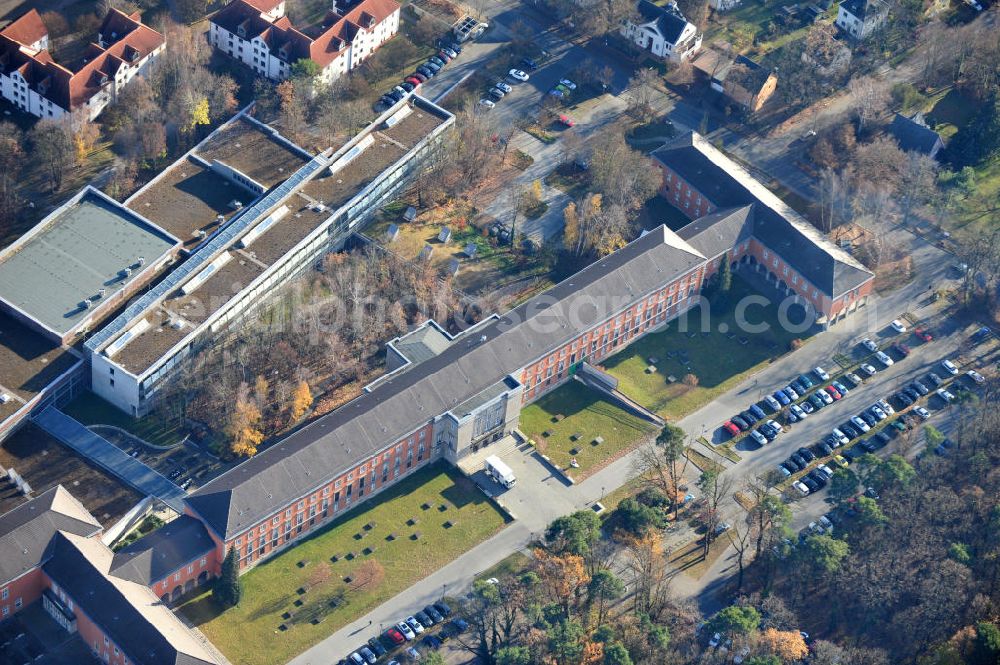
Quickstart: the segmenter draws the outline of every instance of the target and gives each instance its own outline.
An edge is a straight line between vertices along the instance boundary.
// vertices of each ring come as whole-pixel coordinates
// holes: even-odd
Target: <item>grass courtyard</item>
[[[117,427],[134,435],[155,446],[164,447],[176,445],[184,439],[184,432],[178,427],[178,423],[166,423],[155,415],[151,415],[141,418],[134,418],[114,406],[91,391],[83,391],[62,409],[68,415],[85,425],[108,425]]]
[[[499,531],[507,523],[505,518],[467,478],[441,464],[414,473],[379,497],[342,516],[329,527],[242,576],[243,598],[239,606],[221,613],[209,591],[190,600],[180,610],[236,665],[261,665],[284,662],[400,592]]]
[[[579,470],[571,470],[571,475],[578,479],[632,447],[644,436],[653,434],[657,429],[654,425],[601,398],[598,394],[576,381],[571,381],[521,410],[520,429],[534,440],[539,450],[561,468],[569,469],[571,459],[575,457],[579,465]],[[594,445],[595,437],[602,437],[604,442]],[[574,440],[576,434],[582,435]]]
[[[790,343],[794,338],[804,338],[808,333],[790,333],[779,326],[776,305],[752,305],[746,309],[745,318],[751,324],[766,323],[768,330],[758,333],[742,332],[736,321],[735,306],[743,297],[756,294],[744,281],[734,275],[731,290],[724,303],[711,308],[703,333],[700,308],[692,309],[687,318],[688,333],[680,330],[684,317],[670,323],[666,329],[639,339],[621,352],[604,361],[603,368],[619,380],[619,390],[667,420],[675,420],[690,413],[736,385],[764,364],[788,351]],[[681,378],[691,373],[699,380],[696,386],[685,385]],[[650,357],[657,359],[656,372],[647,372]],[[672,376],[677,380],[669,383],[668,376]]]

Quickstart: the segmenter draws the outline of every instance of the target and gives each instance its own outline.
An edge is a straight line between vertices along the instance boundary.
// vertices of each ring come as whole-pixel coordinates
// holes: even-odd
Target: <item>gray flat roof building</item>
[[[0,302],[18,317],[61,341],[96,319],[95,312],[113,302],[115,296],[133,283],[149,277],[179,243],[177,239],[134,212],[127,209],[89,185],[0,254]]]

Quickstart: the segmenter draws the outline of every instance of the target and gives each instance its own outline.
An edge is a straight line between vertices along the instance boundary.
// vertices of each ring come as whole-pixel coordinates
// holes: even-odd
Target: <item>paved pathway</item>
[[[113,474],[127,484],[145,495],[153,496],[161,500],[179,513],[183,513],[186,493],[171,481],[143,463],[127,454],[74,419],[52,406],[33,417],[34,423],[103,469]]]

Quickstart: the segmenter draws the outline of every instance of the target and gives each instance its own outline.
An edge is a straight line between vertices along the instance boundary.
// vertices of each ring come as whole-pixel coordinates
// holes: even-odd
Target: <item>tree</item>
[[[286,80],[276,86],[276,91],[279,101],[280,118],[285,130],[293,137],[298,137],[304,129],[305,123],[305,103],[300,92],[305,86],[301,82],[297,83],[290,80]]]
[[[952,138],[945,152],[947,158],[955,167],[973,166],[984,162],[1000,150],[1000,91],[995,91],[990,98],[980,104],[973,118],[960,128]]]
[[[239,604],[242,593],[241,581],[239,576],[238,555],[236,547],[230,547],[222,564],[220,576],[213,588],[213,595],[218,603],[225,609]]]
[[[746,665],[782,665],[782,662],[780,658],[772,654],[768,654],[766,655],[757,655],[750,658],[745,661]]]
[[[531,665],[532,661],[531,653],[528,647],[524,646],[508,646],[500,648],[496,653],[495,658],[496,665]]]
[[[425,45],[429,46],[433,45],[441,29],[432,15],[421,14],[419,18],[410,28],[408,35],[413,42],[418,45]]]
[[[598,612],[597,621],[598,626],[603,624],[607,602],[620,598],[624,593],[624,586],[621,580],[609,570],[600,570],[593,575],[588,586],[588,604],[596,603]]]
[[[761,647],[777,657],[783,662],[789,662],[800,661],[808,656],[809,650],[800,632],[796,630],[786,631],[780,631],[773,628],[768,628],[759,636],[759,643]]]
[[[590,168],[591,180],[596,192],[602,195],[601,209],[619,206],[630,212],[637,210],[650,198],[655,195],[662,183],[662,177],[656,169],[649,168],[648,157],[643,153],[633,149],[627,145],[621,133],[614,131],[607,131],[594,142]],[[599,241],[591,238],[591,246],[599,245]]]
[[[34,158],[39,162],[45,174],[51,192],[55,192],[60,189],[64,178],[73,164],[73,143],[68,124],[62,121],[50,119],[42,119],[31,129],[28,136]]]
[[[972,665],[987,665],[993,663],[1000,662],[1000,627],[995,623],[983,621],[976,624],[976,637]]]
[[[24,136],[22,131],[11,122],[0,122],[0,242],[4,241],[19,207],[19,177],[24,161]]]
[[[210,119],[209,112],[210,106],[207,98],[201,98],[192,102],[189,113],[189,118],[185,129],[190,132],[200,125],[206,125],[210,124]]]
[[[312,403],[313,399],[308,383],[304,380],[300,380],[293,393],[291,411],[291,417],[292,421],[297,421],[304,415]]]
[[[440,652],[436,651],[430,651],[422,655],[422,665],[446,665],[444,658]]]
[[[719,289],[722,293],[726,293],[730,292],[732,285],[732,267],[728,254],[722,257],[719,272],[719,277],[718,281]]]
[[[565,247],[573,247],[579,245],[580,235],[579,218],[577,214],[576,204],[571,201],[566,205],[563,212],[564,220],[564,234],[563,241]]]
[[[698,487],[702,492],[705,502],[700,517],[706,529],[703,539],[703,556],[707,558],[711,544],[717,535],[718,526],[721,522],[719,507],[723,498],[728,495],[731,488],[731,480],[723,477],[721,471],[713,470],[703,471],[698,481]]]
[[[850,552],[850,547],[846,542],[836,539],[828,535],[813,535],[808,537],[798,550],[804,562],[817,573],[830,574],[837,572]]]
[[[644,68],[639,70],[629,79],[627,92],[628,106],[628,112],[632,115],[641,123],[649,123],[656,115],[656,110],[653,106],[653,102],[659,93],[657,86],[659,76],[654,68]]]
[[[247,393],[244,386],[240,391],[226,427],[226,433],[230,440],[230,451],[236,455],[249,457],[256,454],[257,448],[265,437],[259,428],[262,417],[258,407]]]
[[[850,499],[856,494],[859,481],[858,477],[852,470],[841,468],[835,471],[833,476],[830,480],[829,495],[832,500],[838,503],[842,503]]]
[[[310,58],[300,58],[293,63],[291,67],[291,78],[308,86],[320,72],[320,65]]]
[[[585,633],[581,624],[573,620],[563,619],[550,628],[547,633],[549,650],[557,663],[575,663],[579,661],[584,652]]]
[[[644,535],[648,530],[662,526],[659,512],[651,507],[642,504],[634,498],[628,497],[620,502],[614,512],[614,516],[621,529],[631,534],[638,536]]]
[[[901,223],[905,225],[909,222],[912,211],[930,201],[935,191],[937,176],[938,165],[936,160],[927,155],[913,151],[906,154],[898,185],[898,205],[902,214]]]
[[[748,636],[756,632],[761,620],[760,614],[756,608],[749,606],[730,605],[724,608],[708,621],[705,631],[710,634],[716,632],[730,637],[737,636]]]
[[[851,79],[848,85],[858,122],[859,131],[863,132],[868,128],[868,124],[881,115],[886,109],[889,98],[887,84],[879,78],[867,76]]]
[[[862,496],[858,498],[855,508],[858,514],[857,518],[859,523],[869,526],[877,526],[885,524],[888,520],[881,508],[875,500],[865,496]]]
[[[604,665],[632,665],[633,662],[627,649],[619,642],[614,642],[605,646],[604,651]]]
[[[896,453],[883,460],[879,461],[868,475],[867,482],[878,489],[900,488],[905,487],[912,482],[916,475],[914,468],[901,456]]]
[[[581,510],[567,515],[561,516],[552,521],[546,530],[545,538],[553,552],[560,553],[567,552],[580,556],[587,554],[595,542],[599,539],[601,522],[595,513],[590,510]]]

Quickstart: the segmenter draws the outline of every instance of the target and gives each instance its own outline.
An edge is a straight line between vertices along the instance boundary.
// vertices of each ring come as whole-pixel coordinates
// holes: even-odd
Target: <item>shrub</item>
[[[683,384],[690,387],[694,387],[699,384],[699,380],[697,376],[693,374],[689,373],[684,376],[682,380]]]

